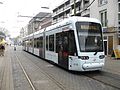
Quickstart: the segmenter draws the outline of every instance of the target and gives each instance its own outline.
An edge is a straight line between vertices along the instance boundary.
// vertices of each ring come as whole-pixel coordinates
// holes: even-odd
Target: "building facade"
[[[65,0],[64,2],[59,5],[59,6],[54,9],[53,10],[53,16],[52,14],[53,18],[53,23],[56,23],[68,17],[76,15],[77,16],[91,17],[90,16],[90,8],[88,7],[90,3],[90,0]]]
[[[26,25],[26,26],[21,28],[20,32],[20,36],[21,38],[27,36],[28,34],[28,25]]]
[[[76,15],[74,16],[90,17],[99,19],[101,21],[103,28],[104,44],[105,50],[105,54],[107,55],[111,55],[114,49],[118,48],[117,47],[120,43],[120,0],[66,0],[54,9],[53,10],[53,16],[52,14],[53,19],[53,23],[55,23],[59,22],[64,19],[71,16]]]
[[[118,22],[119,24],[118,17],[118,12],[119,14],[118,9],[118,5],[119,1],[117,0],[97,0],[91,5],[90,10],[90,17],[96,18],[100,20],[102,24],[103,28],[104,36],[104,40],[105,52],[107,55],[111,55],[114,49],[118,49],[117,48],[119,44],[119,38],[120,34],[119,31],[119,27]]]
[[[52,23],[52,17],[51,13],[43,12],[41,12],[39,13],[29,21],[28,28],[28,35],[33,33],[41,29],[51,25]]]

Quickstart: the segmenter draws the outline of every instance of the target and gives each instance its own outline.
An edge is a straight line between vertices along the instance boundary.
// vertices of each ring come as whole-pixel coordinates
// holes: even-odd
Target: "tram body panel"
[[[86,54],[82,53],[84,54],[81,54],[81,56],[89,56],[89,59],[83,60],[84,59],[80,59],[81,61],[82,62],[83,62],[82,68],[86,71],[93,70],[101,70],[104,65],[104,53],[103,52],[99,52],[95,55],[93,55],[97,52],[93,52],[95,53],[90,53]],[[80,58],[80,57],[79,56],[79,58]]]
[[[100,59],[97,57],[88,57],[91,59],[87,60],[81,60],[79,57],[75,56],[69,56],[69,70],[83,71],[96,70],[101,70],[104,65],[104,59]]]
[[[37,56],[39,56],[39,49],[38,48],[34,48],[34,54]]]
[[[26,49],[24,50],[29,51],[29,41],[27,41],[26,48]]]
[[[24,50],[27,51],[28,49],[27,43],[25,43],[25,47]]]
[[[58,54],[54,52],[48,51],[46,51],[45,54],[45,59],[49,60],[57,64],[58,64]]]
[[[43,48],[39,48],[39,57],[44,58],[45,58],[44,55],[44,49]]]
[[[81,62],[78,58],[78,56],[69,56],[69,70],[78,71],[83,71],[82,64]]]
[[[33,53],[33,47],[29,47],[29,51],[27,52]]]

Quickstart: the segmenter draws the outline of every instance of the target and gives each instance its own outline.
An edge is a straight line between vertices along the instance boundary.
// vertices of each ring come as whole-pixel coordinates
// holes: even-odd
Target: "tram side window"
[[[56,36],[56,53],[60,52],[58,51],[63,51],[69,53],[69,55],[73,55],[71,56],[77,55],[77,50],[75,40],[74,31],[70,30],[70,31],[62,33],[57,33]]]
[[[76,46],[75,39],[74,31],[70,31],[69,34],[69,54],[72,55],[77,55],[77,50]]]
[[[63,51],[68,53],[69,51],[69,46],[68,48],[69,44],[68,38],[69,39],[68,37],[69,33],[68,32],[64,32],[63,35],[62,39],[63,37],[63,44],[62,48],[63,46]]]
[[[31,39],[31,46],[32,48],[34,44],[33,41],[35,39]]]
[[[22,46],[25,46],[25,41],[22,41]]]
[[[25,41],[25,46],[27,47],[29,44],[28,40]]]
[[[43,37],[40,37],[40,43],[39,44],[40,48],[43,48]]]
[[[37,39],[37,43],[36,41],[37,45],[37,49],[38,48],[40,47],[40,41],[38,37]]]
[[[35,37],[34,42],[34,48],[37,48],[37,39]]]
[[[48,36],[46,36],[46,50],[48,50]]]
[[[68,33],[66,32],[63,33],[62,31],[61,33],[57,33],[56,36],[56,53],[58,53],[60,51],[68,52],[68,47],[69,49],[68,44]]]
[[[54,35],[50,35],[49,38],[49,51],[54,51]]]
[[[63,35],[61,33],[57,33],[56,36],[56,53],[58,53],[60,49],[61,46],[62,48],[61,44],[62,46],[62,39],[61,35]]]
[[[32,40],[30,38],[30,47],[32,47]]]

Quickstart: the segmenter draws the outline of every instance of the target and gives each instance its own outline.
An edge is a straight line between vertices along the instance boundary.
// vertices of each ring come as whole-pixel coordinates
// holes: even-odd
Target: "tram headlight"
[[[105,58],[105,55],[100,55],[99,58],[101,59]]]
[[[87,56],[79,56],[77,57],[83,60],[88,60],[90,58]]]

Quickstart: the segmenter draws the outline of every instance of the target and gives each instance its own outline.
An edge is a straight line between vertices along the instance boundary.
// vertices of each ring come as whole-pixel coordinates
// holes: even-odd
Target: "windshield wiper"
[[[99,42],[97,44],[97,49],[95,53],[93,54],[96,55],[97,54],[100,49],[100,48],[102,45],[102,41],[100,39]]]
[[[95,56],[98,52],[98,49],[94,54]]]

